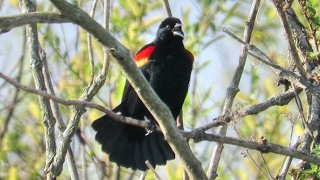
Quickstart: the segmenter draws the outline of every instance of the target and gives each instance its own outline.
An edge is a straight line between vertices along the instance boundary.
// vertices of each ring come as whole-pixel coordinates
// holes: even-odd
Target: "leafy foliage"
[[[315,179],[319,179],[320,177],[320,167],[317,165],[310,163],[310,164],[309,168],[303,169],[293,169],[290,173],[295,179],[300,180]],[[312,151],[315,155],[320,156],[320,145],[317,145]]]

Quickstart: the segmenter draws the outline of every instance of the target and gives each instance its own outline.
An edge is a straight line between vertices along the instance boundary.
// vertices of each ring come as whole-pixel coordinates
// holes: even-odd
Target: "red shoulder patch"
[[[134,60],[137,66],[140,67],[144,66],[147,62],[148,62],[149,58],[154,51],[155,50],[155,46],[152,44],[150,44],[145,46],[137,52],[134,58]]]
[[[192,60],[192,63],[194,61],[194,57],[192,53],[188,50],[186,49],[187,52],[190,56]]]

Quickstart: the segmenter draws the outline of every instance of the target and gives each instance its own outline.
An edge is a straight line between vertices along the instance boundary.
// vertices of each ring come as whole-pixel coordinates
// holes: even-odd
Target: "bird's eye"
[[[170,30],[170,26],[168,24],[166,27],[167,30]]]
[[[176,31],[181,31],[181,26],[177,26],[179,27],[174,27],[173,30]]]

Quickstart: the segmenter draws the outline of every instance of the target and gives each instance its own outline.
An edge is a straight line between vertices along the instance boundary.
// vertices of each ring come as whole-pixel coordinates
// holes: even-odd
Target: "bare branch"
[[[283,3],[279,1],[271,0],[271,1],[274,5],[277,12],[280,18],[282,23],[285,30],[286,40],[288,41],[289,47],[289,51],[295,64],[295,66],[298,70],[302,77],[307,78],[307,74],[301,63],[301,62],[297,49],[295,45],[293,36],[292,31],[283,7]]]
[[[245,156],[249,157],[252,162],[260,172],[261,174],[262,172],[262,175],[266,178],[264,179],[270,180],[270,178],[268,178],[268,176],[262,171],[261,166],[257,164],[257,163],[251,155],[250,156],[249,149],[247,148],[243,151],[245,151]]]
[[[267,153],[272,152],[276,154],[279,154],[293,157],[294,158],[301,159],[314,164],[319,165],[320,165],[320,159],[318,156],[309,153],[294,149],[295,148],[286,147],[271,143],[264,139],[263,140],[259,139],[258,140],[257,142],[253,141],[246,140],[230,137],[223,136],[216,134],[211,134],[203,133],[201,139],[199,140],[204,140],[217,142],[227,144],[229,144],[241,147],[258,150],[259,151],[263,153]],[[191,138],[195,138],[196,134],[184,131],[182,132],[185,137]]]
[[[244,67],[246,62],[247,52],[247,47],[243,46],[241,50],[239,59],[239,63],[235,71],[231,82],[230,85],[227,90],[227,96],[224,105],[222,115],[226,115],[231,112],[233,101],[239,89],[238,87],[240,82]],[[223,144],[219,143],[214,147],[214,148],[210,162],[209,168],[207,172],[208,179],[215,179],[217,176],[217,170],[222,152],[223,146]],[[254,25],[260,2],[260,0],[255,0],[252,5],[250,10],[248,22],[247,21],[246,25],[243,38],[246,43],[250,43],[251,34],[253,30]],[[218,134],[221,135],[225,135],[227,130],[228,125],[224,125],[219,129]]]
[[[277,95],[273,96],[269,98],[263,102],[252,106],[247,109],[240,112],[239,113],[240,117],[244,117],[244,116],[257,114],[261,112],[266,110],[268,108],[274,106],[283,106],[288,104],[295,96],[295,92],[291,91],[289,91],[287,92],[281,93]],[[302,92],[302,90],[301,88],[297,88],[297,90],[296,90],[298,94]]]
[[[28,39],[28,43],[30,58],[31,69],[33,76],[34,81],[36,88],[43,91],[47,91],[45,84],[44,76],[42,71],[43,65],[43,60],[45,53],[41,47],[38,39],[37,24],[28,24],[26,30]],[[55,133],[54,127],[55,123],[55,119],[52,112],[51,107],[50,101],[42,96],[38,96],[40,106],[42,114],[42,122],[45,130],[46,148],[46,164],[44,170],[45,174],[49,172],[50,166],[56,153]],[[20,2],[23,11],[27,13],[36,11],[36,5],[34,1],[25,0]],[[51,175],[48,174],[47,178],[52,179]]]
[[[95,65],[93,52],[92,41],[92,37],[90,33],[87,33],[87,40],[88,56],[90,67],[90,81],[86,88],[89,88],[93,85],[95,73],[95,69],[94,65]],[[81,153],[82,169],[83,167],[82,174],[82,178],[85,180],[89,179],[88,178],[88,176],[86,166],[85,151],[85,147],[82,143],[81,149]],[[98,0],[94,0],[92,4],[92,7],[90,13],[90,15],[93,19],[96,9]],[[83,130],[84,126],[85,126],[84,123],[85,120],[83,118],[80,129]],[[80,138],[81,138],[80,134],[79,137]]]
[[[293,158],[289,156],[290,157],[286,157],[286,162],[285,160],[284,166],[280,175],[280,180],[285,180],[285,178],[288,172],[291,162]],[[300,143],[300,138],[291,146],[289,147],[292,148],[297,149],[297,148]]]
[[[0,17],[0,34],[5,33],[9,31],[14,28],[22,26],[27,24],[38,23],[67,23],[71,22],[71,21],[56,13],[47,13],[31,12],[33,13],[15,15],[13,16]]]
[[[298,75],[295,73],[280,66],[276,64],[270,59],[269,60],[268,56],[252,44],[248,44],[242,41],[240,41],[241,43],[246,44],[246,45],[248,49],[248,54],[260,61],[270,66],[275,69],[277,74],[286,78],[291,82],[296,84],[298,86],[305,89],[310,92],[318,96],[320,96],[320,89],[315,85],[314,85],[309,81],[303,77]],[[233,34],[231,32],[225,29],[223,31],[230,35],[231,34]],[[232,35],[232,37],[235,37],[235,35]],[[239,40],[239,38],[235,39],[238,40]]]
[[[161,180],[161,179],[158,174],[157,174],[155,170],[149,162],[148,159],[145,163],[147,166],[151,171],[153,173],[157,180]]]
[[[148,170],[147,170],[143,172],[140,177],[139,180],[145,180],[146,177],[148,173]]]
[[[79,180],[78,170],[77,169],[73,153],[73,152],[70,146],[68,149],[68,152],[66,156],[69,170],[70,178],[74,180]],[[61,114],[61,112],[59,106],[57,102],[51,100],[52,111],[57,123],[58,128],[61,133],[66,129],[66,126]],[[44,53],[43,60],[43,72],[45,84],[47,88],[49,93],[54,96],[55,96],[55,94],[51,78],[49,71],[48,63],[45,55]]]
[[[167,0],[162,0],[163,4],[167,17],[172,17],[172,13],[170,7],[169,1]]]
[[[83,106],[93,108],[101,111],[105,113],[109,116],[118,121],[119,121],[141,127],[146,128],[149,126],[149,123],[145,121],[137,120],[134,119],[121,116],[119,114],[115,113],[108,109],[100,105],[90,102],[78,100],[66,100],[58,97],[51,94],[46,93],[48,92],[38,90],[33,88],[22,85],[0,72],[0,78],[4,79],[7,82],[15,87],[30,93],[36,94],[45,98],[53,100],[55,102],[68,106]],[[160,131],[160,129],[157,125],[157,131]]]
[[[293,85],[293,89],[295,93],[295,98],[297,107],[299,111],[299,115],[302,122],[305,127],[306,131],[313,140],[314,142],[315,140],[315,139],[313,135],[311,130],[310,129],[308,123],[307,125],[307,121],[303,113],[303,108],[301,100],[298,94],[297,92],[296,94],[296,89],[295,85]]]
[[[88,49],[88,53],[90,65],[90,83],[88,85],[89,88],[92,84],[94,80],[94,73],[95,75],[94,68],[94,59],[93,54],[92,39],[90,33],[87,33],[87,39]],[[98,0],[94,0],[92,6],[90,14],[91,17],[93,18],[95,11]]]

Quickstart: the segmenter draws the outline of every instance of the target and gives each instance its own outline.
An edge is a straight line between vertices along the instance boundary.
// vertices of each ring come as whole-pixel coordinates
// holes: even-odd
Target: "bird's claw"
[[[152,121],[146,117],[145,116],[145,121],[148,122],[148,127],[144,129],[146,129],[146,133],[145,136],[146,136],[152,133],[156,128],[156,124]]]
[[[145,136],[147,136],[153,132],[154,131],[150,129],[146,129],[146,133]]]

